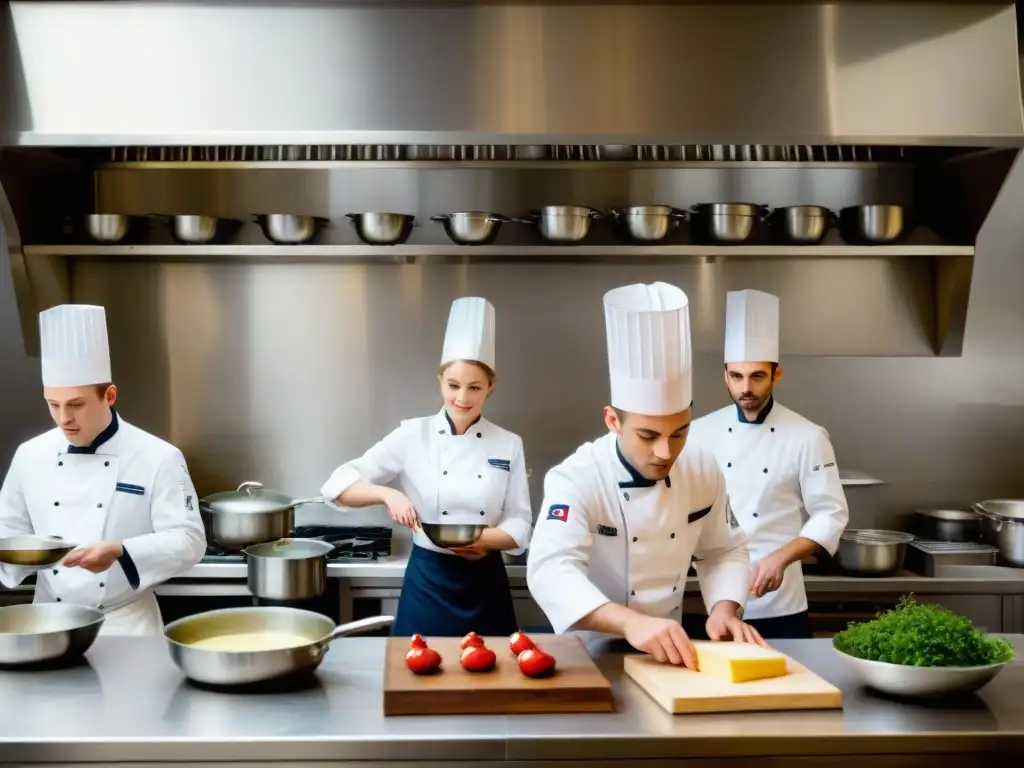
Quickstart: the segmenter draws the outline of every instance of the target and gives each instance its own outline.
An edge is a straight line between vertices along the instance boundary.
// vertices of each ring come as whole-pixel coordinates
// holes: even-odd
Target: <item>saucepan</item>
[[[166,625],[164,634],[171,658],[189,680],[213,686],[237,686],[265,682],[315,670],[321,663],[332,640],[389,626],[395,621],[391,616],[370,617],[336,626],[330,618],[316,612],[284,607],[246,607],[215,610],[183,618]]]
[[[349,213],[345,216],[351,220],[359,237],[363,242],[373,245],[392,245],[401,243],[408,239],[415,222],[415,215],[389,212],[365,212],[363,213]]]
[[[244,549],[247,565],[247,582],[250,592],[256,597],[274,600],[304,600],[322,595],[326,589],[327,571],[327,556],[335,550],[335,545],[318,539],[292,538],[252,545]]]
[[[805,245],[812,245],[820,243],[826,235],[830,226],[838,220],[837,215],[829,209],[819,205],[794,205],[774,209],[771,216],[773,231],[780,240],[787,243]]]
[[[568,243],[581,241],[587,236],[592,221],[601,217],[601,213],[588,207],[568,205],[570,206],[545,206],[532,213],[529,218],[515,218],[514,222],[522,224],[535,225],[544,240],[559,243]]]
[[[677,226],[687,218],[688,213],[668,206],[656,205],[647,205],[613,209],[611,212],[616,222],[623,232],[632,240],[643,242],[655,242],[664,239],[672,228]]]
[[[104,614],[99,610],[65,603],[45,602],[0,607],[0,666],[24,666],[36,664],[68,664],[78,661],[92,646],[104,621]]]
[[[694,206],[695,220],[698,232],[711,242],[722,244],[732,244],[746,242],[754,232],[754,224],[759,221],[764,221],[769,211],[767,206],[748,203],[707,203]]]
[[[190,214],[180,214],[171,216],[154,214],[149,217],[169,223],[173,237],[179,242],[189,244],[206,244],[225,241],[235,234],[242,224],[241,220],[221,218],[206,215]]]
[[[58,536],[17,535],[0,538],[0,563],[10,564],[22,566],[44,566],[53,564],[58,562],[77,546]]]
[[[300,244],[308,242],[314,238],[322,227],[328,223],[328,219],[307,215],[271,213],[256,215],[255,220],[260,226],[266,238],[271,241],[278,244]]]
[[[236,490],[217,493],[200,499],[200,511],[210,516],[212,537],[228,551],[240,551],[251,545],[274,541],[290,536],[294,527],[294,509],[299,505],[324,502],[322,497],[297,499],[282,493],[266,490],[261,483],[249,481],[241,484]]]
[[[511,221],[506,217],[488,212],[476,211],[462,211],[453,213],[431,216],[432,221],[443,222],[446,232],[451,240],[457,244],[464,245],[481,245],[491,243],[497,236],[502,224]]]

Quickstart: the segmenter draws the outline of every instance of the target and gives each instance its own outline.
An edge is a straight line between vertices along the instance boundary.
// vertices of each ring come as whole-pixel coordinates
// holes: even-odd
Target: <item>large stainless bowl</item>
[[[101,611],[86,607],[54,602],[14,605],[0,608],[0,665],[15,666],[48,663],[70,663],[79,659],[93,644],[104,621],[104,616]]]
[[[128,233],[131,221],[129,216],[121,214],[89,214],[84,217],[85,229],[92,240],[102,243],[116,243],[122,241]]]
[[[77,545],[59,537],[28,535],[17,535],[0,538],[0,563],[24,566],[44,566],[56,563],[76,547]]]
[[[376,245],[389,245],[401,243],[407,238],[414,224],[415,216],[406,214],[387,212],[367,212],[363,213],[349,213],[345,216],[350,219],[360,239],[369,244]]]
[[[656,205],[645,205],[613,209],[611,212],[617,224],[631,239],[643,242],[656,242],[665,238],[672,227],[676,226],[687,217],[687,213],[668,206]]]
[[[921,667],[901,665],[862,659],[847,654],[833,647],[836,654],[863,684],[889,695],[905,697],[930,697],[974,692],[988,683],[1005,667],[1008,662],[982,666],[966,667]]]
[[[762,218],[766,210],[763,206],[746,203],[709,203],[694,206],[694,211],[697,215],[698,229],[711,241],[724,244],[744,242],[753,234],[755,223]]]
[[[895,241],[904,233],[905,221],[904,207],[897,205],[861,205],[847,208],[841,212],[845,231],[853,240],[876,244],[887,244]]]
[[[876,529],[851,529],[843,532],[835,557],[836,562],[843,570],[852,575],[870,577],[881,577],[892,576],[902,568],[908,543],[914,539],[913,535],[902,532]]]
[[[457,547],[467,546],[478,540],[486,526],[482,525],[421,523],[422,528],[430,541],[436,546],[447,549]]]
[[[449,237],[453,242],[462,245],[474,245],[492,242],[499,232],[501,224],[510,221],[507,217],[487,212],[477,211],[462,211],[453,213],[431,216],[433,221],[442,222]]]
[[[817,244],[823,240],[834,217],[831,211],[825,207],[813,205],[798,205],[779,208],[772,212],[775,218],[775,224],[781,231],[785,240],[795,244]]]

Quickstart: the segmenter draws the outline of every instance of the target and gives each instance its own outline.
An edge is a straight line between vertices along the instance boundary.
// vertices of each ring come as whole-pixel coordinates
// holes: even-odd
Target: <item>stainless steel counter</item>
[[[239,761],[251,765],[276,761],[414,761],[497,762],[596,759],[629,761],[768,756],[930,755],[979,754],[1024,756],[1024,709],[1020,706],[1024,661],[1014,662],[978,696],[947,706],[923,706],[878,698],[859,688],[833,655],[828,640],[780,641],[778,647],[843,689],[846,707],[839,711],[669,716],[621,673],[621,656],[605,642],[592,644],[592,651],[615,688],[616,711],[612,714],[385,718],[381,712],[383,638],[341,639],[332,647],[313,687],[287,692],[248,694],[201,691],[183,680],[160,639],[100,638],[88,654],[88,664],[65,670],[0,673],[0,763],[111,763],[119,761],[159,761],[165,763]],[[1019,652],[1024,651],[1024,636],[1011,637]]]

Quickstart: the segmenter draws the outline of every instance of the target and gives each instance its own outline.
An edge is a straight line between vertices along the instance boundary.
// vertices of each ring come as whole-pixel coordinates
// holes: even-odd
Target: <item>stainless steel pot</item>
[[[861,205],[842,209],[840,216],[844,239],[879,244],[893,243],[903,234],[905,223],[904,207],[896,205]]]
[[[327,573],[327,556],[335,549],[334,545],[317,539],[282,539],[246,547],[243,551],[247,558],[247,582],[250,592],[256,597],[275,600],[304,600],[322,595],[326,589]]]
[[[57,536],[16,535],[0,538],[0,563],[24,566],[44,566],[56,563],[74,549],[77,545]]]
[[[740,243],[748,240],[753,232],[754,224],[759,220],[763,220],[767,213],[767,207],[746,203],[708,203],[694,206],[700,230],[710,240],[720,243]]]
[[[131,222],[131,217],[120,214],[89,214],[84,217],[84,226],[88,235],[93,241],[103,243],[116,243],[122,241],[128,233]]]
[[[999,548],[1001,561],[1013,567],[1024,568],[1024,500],[997,499],[980,502],[971,505],[971,509],[984,518],[983,532],[989,543]]]
[[[66,603],[45,602],[9,606],[0,608],[0,665],[17,666],[36,664],[70,664],[81,658],[93,644],[104,621],[104,614],[98,610]]]
[[[671,229],[687,218],[687,213],[668,206],[653,205],[651,206],[637,206],[613,209],[611,212],[617,224],[631,239],[646,242],[655,242],[664,239]]]
[[[288,214],[262,214],[255,217],[268,240],[280,244],[302,244],[311,240],[328,220],[323,218],[308,215]]]
[[[172,236],[180,242],[190,244],[207,244],[217,240],[225,239],[238,228],[241,222],[233,219],[220,219],[216,217],[205,215],[182,214],[173,216],[155,215],[150,217],[169,222]]]
[[[787,242],[806,245],[819,243],[824,239],[829,227],[835,220],[835,214],[825,207],[812,205],[800,205],[778,208],[773,211],[774,223]]]
[[[914,539],[913,535],[902,532],[874,529],[854,529],[845,531],[841,536],[835,559],[838,565],[850,575],[869,577],[884,577],[893,575],[902,568],[906,552],[906,545]]]
[[[512,219],[518,223],[536,225],[543,239],[551,242],[566,243],[582,241],[587,235],[592,221],[601,217],[601,213],[591,208],[580,206],[545,206],[534,212],[527,218]]]
[[[251,545],[275,541],[290,536],[294,527],[294,508],[302,504],[323,502],[322,497],[296,499],[281,493],[266,490],[259,482],[243,482],[235,491],[220,492],[200,499],[200,510],[210,516],[211,533],[214,539],[229,551],[239,551]]]
[[[982,537],[982,517],[974,512],[958,510],[928,509],[915,511],[915,530],[918,537],[927,541],[950,542],[978,542]]]
[[[231,686],[252,684],[312,671],[320,665],[331,642],[338,638],[390,626],[395,619],[390,616],[371,617],[336,626],[330,618],[315,612],[283,607],[247,607],[215,610],[186,617],[166,625],[164,634],[171,658],[187,678],[206,685]],[[208,650],[194,645],[204,640],[231,635],[246,635],[247,639],[259,634],[289,635],[296,641],[288,647],[246,651]]]
[[[345,216],[351,220],[358,235],[365,243],[376,245],[388,245],[397,244],[404,241],[408,236],[414,223],[415,217],[407,214],[384,212],[367,212],[365,213],[350,213]]]
[[[432,220],[444,223],[445,230],[451,240],[459,245],[476,245],[489,243],[494,240],[500,230],[501,224],[509,222],[509,218],[496,214],[478,211],[465,211],[432,216]]]

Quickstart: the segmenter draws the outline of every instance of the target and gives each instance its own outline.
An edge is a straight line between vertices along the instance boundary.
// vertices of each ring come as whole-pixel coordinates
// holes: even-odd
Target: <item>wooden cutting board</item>
[[[648,655],[629,655],[624,660],[624,672],[667,711],[673,714],[810,709],[842,709],[842,695],[840,690],[817,675],[788,657],[786,658],[788,674],[782,677],[738,683],[727,682],[686,668],[658,662]]]
[[[522,674],[508,647],[508,637],[486,637],[486,645],[498,656],[495,670],[483,673],[469,673],[459,665],[459,638],[426,638],[428,644],[442,655],[442,670],[432,675],[415,675],[404,666],[404,659],[410,645],[407,638],[388,638],[385,661],[383,706],[385,715],[512,714],[560,712],[607,712],[613,709],[611,685],[599,670],[578,636],[544,635],[533,636],[537,645],[556,659],[556,673],[547,679],[531,679]]]

